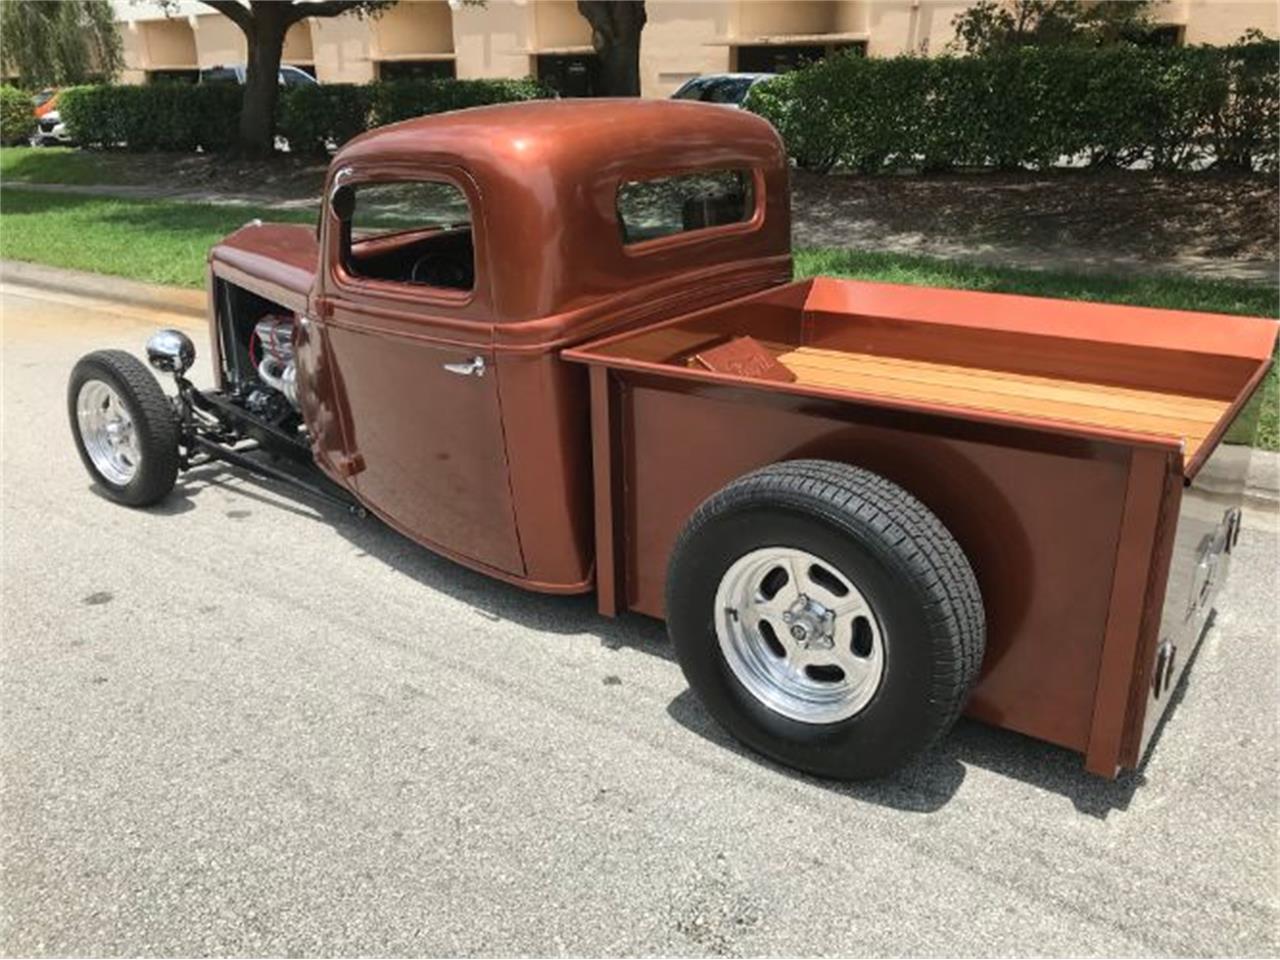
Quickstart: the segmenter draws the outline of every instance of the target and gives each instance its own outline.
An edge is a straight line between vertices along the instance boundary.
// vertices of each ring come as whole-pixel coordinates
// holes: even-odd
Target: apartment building
[[[360,82],[409,76],[480,77],[540,77],[568,96],[594,93],[596,67],[590,28],[572,0],[490,0],[483,4],[465,4],[452,0],[403,0],[380,16],[305,20],[293,26],[286,39],[283,60],[313,74],[320,82]],[[869,56],[940,53],[954,37],[953,18],[969,5],[969,0],[648,0],[641,56],[642,94],[664,98],[690,77],[709,72],[741,71],[778,72],[834,51],[853,49]],[[244,36],[229,20],[196,0],[184,0],[168,14],[155,3],[115,0],[127,57],[123,82],[193,78],[201,68],[245,62]],[[1252,27],[1274,37],[1279,32],[1277,0],[1164,0],[1154,14],[1167,43],[1231,43]]]

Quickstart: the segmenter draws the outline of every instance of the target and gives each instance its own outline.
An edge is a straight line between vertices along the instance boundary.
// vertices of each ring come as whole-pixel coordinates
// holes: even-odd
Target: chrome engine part
[[[295,322],[292,315],[269,315],[258,321],[253,330],[263,352],[257,363],[257,373],[263,383],[284,395],[291,405],[297,407],[296,367],[294,345]]]

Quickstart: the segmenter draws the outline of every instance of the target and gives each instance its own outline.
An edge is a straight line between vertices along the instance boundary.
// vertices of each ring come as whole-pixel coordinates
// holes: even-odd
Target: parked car
[[[58,88],[43,89],[33,97],[34,112],[36,119],[36,130],[32,138],[33,145],[66,145],[72,143],[72,138],[61,120],[57,106],[60,92]]]
[[[198,83],[233,83],[244,85],[246,76],[246,64],[234,64],[232,65],[218,65],[200,69]],[[281,65],[278,72],[279,84],[286,87],[315,85],[319,82],[311,75],[298,67],[289,65]]]
[[[743,106],[752,87],[759,83],[777,76],[769,73],[724,73],[705,75],[693,78],[687,81],[672,95],[672,99],[697,101],[739,107]]]
[[[184,333],[162,330],[146,345],[150,366],[173,377],[172,397],[132,354],[101,349],[75,364],[67,394],[71,432],[88,473],[108,497],[134,507],[162,501],[183,471],[223,462],[378,518],[420,544],[475,570],[537,592],[594,593],[603,616],[628,610],[664,619],[684,673],[710,713],[747,746],[804,771],[842,779],[881,776],[937,742],[961,713],[1080,752],[1089,771],[1108,777],[1138,764],[1198,644],[1237,542],[1253,424],[1277,335],[1271,320],[829,279],[792,280],[787,153],[763,118],[694,102],[568,100],[494,106],[424,117],[369,132],[345,144],[332,161],[317,226],[248,224],[211,249],[208,270],[213,389],[199,389],[186,377],[196,350]]]

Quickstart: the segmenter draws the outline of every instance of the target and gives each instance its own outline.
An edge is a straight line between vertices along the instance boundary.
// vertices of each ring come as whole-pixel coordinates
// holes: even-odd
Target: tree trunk
[[[604,50],[599,52],[602,95],[609,96],[640,96],[639,60],[640,50],[640,37],[638,32],[633,35],[617,39]]]
[[[285,33],[287,26],[283,19],[269,10],[276,4],[257,4],[253,5],[254,17],[251,28],[245,31],[248,49],[244,94],[239,124],[239,145],[242,152],[249,157],[268,157],[274,150],[274,118],[279,91],[279,74]]]
[[[605,96],[640,96],[639,62],[641,34],[647,19],[644,0],[578,0],[578,10],[591,25],[593,46],[600,60],[601,94]]]

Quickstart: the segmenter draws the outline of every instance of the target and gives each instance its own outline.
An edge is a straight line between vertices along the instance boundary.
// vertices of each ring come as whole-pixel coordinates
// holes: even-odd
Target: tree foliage
[[[0,5],[0,62],[6,75],[16,75],[21,85],[29,89],[45,86],[66,86],[96,79],[109,80],[114,78],[123,66],[123,48],[111,3],[107,0],[62,0],[56,3],[37,0],[4,0]]]
[[[991,53],[1026,46],[1103,45],[1141,42],[1150,34],[1152,0],[982,0],[952,18],[956,34],[953,46],[964,52],[974,54]]]

